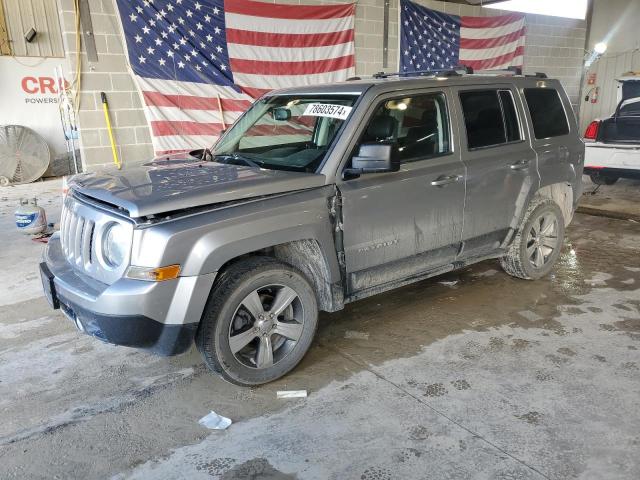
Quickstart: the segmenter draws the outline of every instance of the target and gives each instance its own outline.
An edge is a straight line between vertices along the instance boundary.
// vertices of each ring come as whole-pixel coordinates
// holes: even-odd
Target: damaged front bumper
[[[146,349],[162,355],[173,355],[185,352],[191,345],[207,299],[215,278],[215,273],[205,275],[182,277],[162,282],[150,282],[123,278],[110,285],[104,284],[74,269],[66,260],[62,251],[59,237],[56,233],[49,241],[40,269],[44,292],[53,309],[59,308],[82,331],[108,343]]]

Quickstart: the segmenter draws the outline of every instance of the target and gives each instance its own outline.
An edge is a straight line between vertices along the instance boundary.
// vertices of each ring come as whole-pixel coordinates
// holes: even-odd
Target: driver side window
[[[371,119],[365,131],[361,144],[370,143],[392,143],[396,146],[398,159],[403,163],[420,160],[450,152],[449,127],[444,93],[433,94],[424,94],[387,100],[381,103]]]

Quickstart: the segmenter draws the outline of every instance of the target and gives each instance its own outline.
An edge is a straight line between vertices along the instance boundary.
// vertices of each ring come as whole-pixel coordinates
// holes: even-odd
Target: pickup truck
[[[208,367],[232,383],[255,385],[275,380],[295,367],[309,349],[317,327],[319,311],[336,312],[350,302],[488,259],[498,259],[507,273],[522,279],[539,279],[550,272],[563,247],[563,237],[581,195],[584,149],[569,100],[560,83],[543,75],[462,75],[454,71],[414,77],[386,74],[334,84],[294,88],[270,93],[255,102],[210,149],[158,158],[141,167],[76,175],[69,182],[59,232],[50,238],[40,269],[45,294],[53,308],[60,308],[78,329],[108,343],[143,348],[166,356],[185,352],[195,343]]]
[[[640,179],[640,97],[622,99],[611,117],[601,120],[595,120],[589,124],[584,134],[585,146],[585,164],[584,173],[588,175],[595,184],[602,185],[612,185],[620,178],[633,178]]]

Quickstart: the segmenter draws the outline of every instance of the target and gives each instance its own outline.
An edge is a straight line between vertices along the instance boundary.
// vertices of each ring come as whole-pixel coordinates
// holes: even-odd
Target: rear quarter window
[[[558,91],[552,88],[524,88],[524,94],[531,118],[536,139],[543,139],[553,137],[562,136],[569,133],[569,127],[566,114],[560,97]]]

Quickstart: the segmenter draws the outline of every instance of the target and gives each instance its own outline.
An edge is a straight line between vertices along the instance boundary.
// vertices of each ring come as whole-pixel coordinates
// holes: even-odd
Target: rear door
[[[348,178],[338,182],[343,201],[344,244],[349,293],[353,295],[371,288],[393,284],[453,262],[460,245],[463,217],[465,168],[453,146],[449,107],[445,93],[446,89],[382,95],[371,108],[353,145],[352,155],[356,154],[362,143],[390,142],[394,144],[401,163],[400,170],[396,172],[365,174],[355,178]],[[379,125],[393,125],[389,132],[382,132]]]
[[[527,139],[522,120],[524,113],[516,91],[509,85],[499,86],[485,86],[456,88],[457,106],[461,122],[462,159],[467,168],[467,196],[465,204],[462,258],[480,256],[495,251],[505,239],[510,228],[515,228],[520,214],[532,190],[537,187],[536,156]]]
[[[542,80],[537,82],[538,86],[529,88],[525,87],[522,91],[532,127],[532,145],[537,154],[540,179],[541,186],[570,182],[581,189],[581,179],[584,156],[584,145],[580,139],[574,115],[567,97],[562,88],[555,88],[556,83]]]

